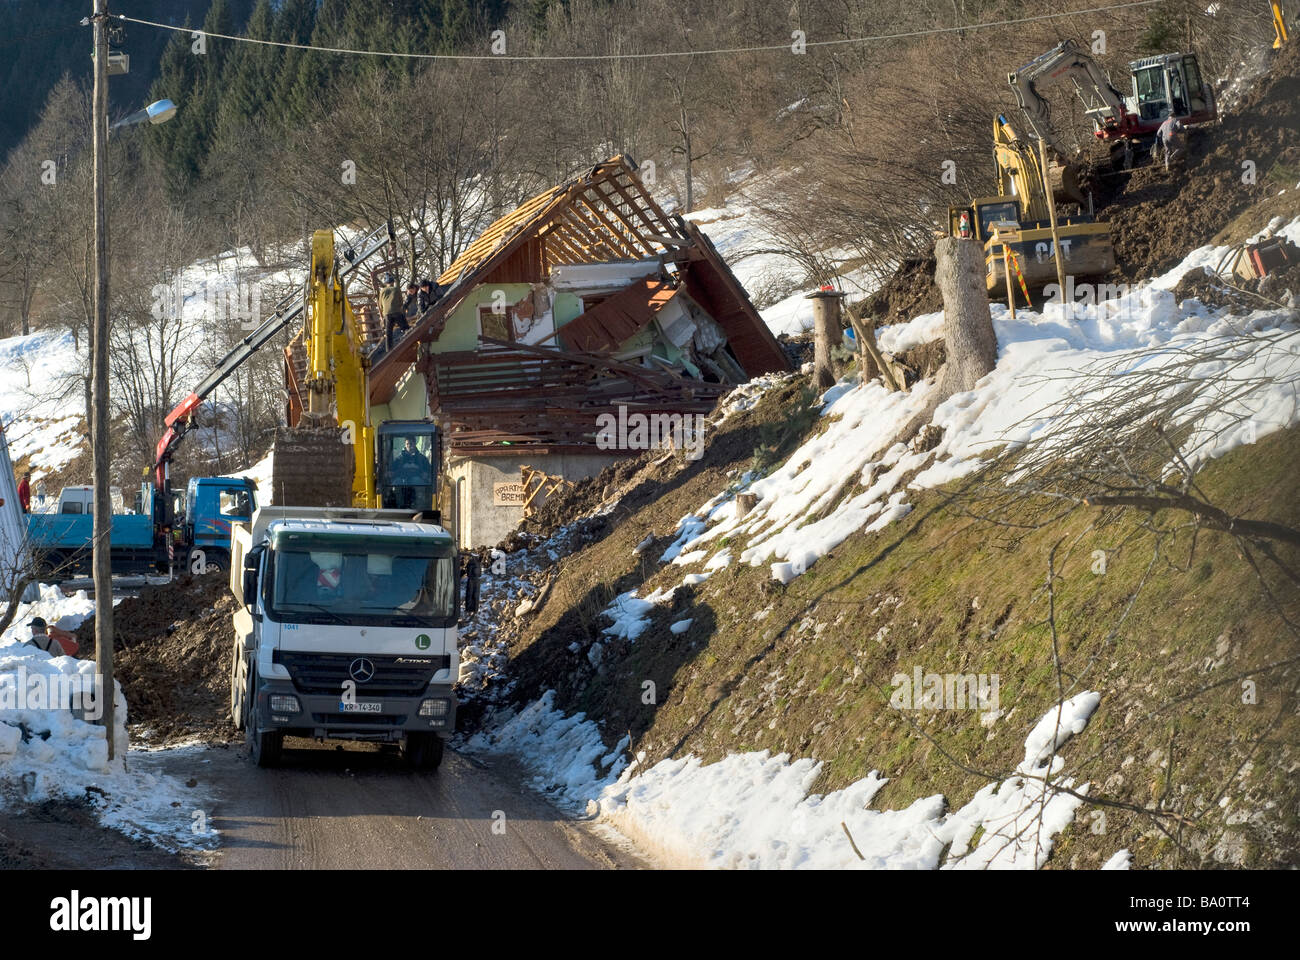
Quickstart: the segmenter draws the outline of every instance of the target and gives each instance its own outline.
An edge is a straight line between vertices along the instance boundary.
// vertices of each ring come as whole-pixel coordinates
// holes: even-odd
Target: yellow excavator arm
[[[363,350],[363,338],[339,277],[332,230],[317,230],[312,237],[312,255],[307,294],[307,318],[304,330],[304,346],[307,358],[305,418],[315,423],[328,419],[344,431],[344,438],[352,440],[354,456],[353,497],[355,507],[375,506],[374,434],[370,419],[368,381],[368,359]]]
[[[1004,116],[999,115],[994,118],[993,142],[999,194],[1018,197],[1023,219],[1043,220],[1049,217],[1049,202],[1071,202],[1083,205],[1087,202],[1078,185],[1076,166],[1050,158],[1046,180],[1052,184],[1053,198],[1047,198],[1039,153],[1029,141],[1022,139]]]
[[[1275,32],[1274,49],[1279,49],[1290,40],[1285,18],[1285,14],[1282,3],[1277,0],[1273,0],[1270,4]]]

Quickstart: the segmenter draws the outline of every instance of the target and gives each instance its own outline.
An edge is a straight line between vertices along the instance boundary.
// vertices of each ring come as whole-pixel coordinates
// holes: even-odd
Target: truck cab
[[[194,572],[223,571],[230,568],[230,544],[232,524],[250,520],[257,506],[255,483],[245,477],[193,477],[188,482],[185,495],[183,521],[178,527],[188,554],[188,566]]]
[[[234,635],[230,665],[232,719],[247,735],[258,766],[278,764],[285,736],[398,743],[412,768],[436,769],[443,754],[443,739],[454,729],[456,702],[452,688],[458,673],[459,557],[450,533],[431,516],[402,511],[270,506],[257,510],[249,521],[233,523],[230,586],[241,606],[233,617]],[[477,566],[471,565],[466,582],[466,610],[477,605]]]
[[[1172,115],[1189,125],[1206,122],[1217,117],[1217,109],[1212,88],[1201,76],[1198,60],[1195,54],[1170,53],[1149,57],[1129,63],[1133,81],[1133,91],[1127,105],[1138,118],[1139,130],[1154,130],[1165,117]]]

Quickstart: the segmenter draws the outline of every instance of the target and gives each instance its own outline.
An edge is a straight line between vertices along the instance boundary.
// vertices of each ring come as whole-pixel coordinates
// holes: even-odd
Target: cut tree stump
[[[835,385],[836,380],[831,353],[832,349],[842,338],[840,323],[840,305],[845,293],[833,290],[818,290],[806,297],[813,301],[814,361],[813,381],[816,388],[820,393]]]
[[[954,394],[973,389],[976,383],[995,368],[997,360],[997,346],[984,279],[983,248],[977,240],[944,237],[935,241],[936,267],[935,280],[944,301],[944,335],[946,359],[935,388],[924,409],[914,416],[895,441],[907,443],[930,422],[937,407]]]

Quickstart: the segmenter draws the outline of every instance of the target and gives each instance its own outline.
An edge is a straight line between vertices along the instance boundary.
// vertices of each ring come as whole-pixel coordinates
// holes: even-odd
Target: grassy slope
[[[650,761],[691,752],[713,760],[730,752],[765,749],[824,760],[821,788],[838,789],[876,768],[891,779],[876,803],[894,808],[939,791],[959,806],[986,781],[976,772],[1005,776],[1022,757],[1024,735],[1051,704],[1056,687],[1044,584],[1049,550],[1062,536],[1077,542],[1058,567],[1057,620],[1065,690],[1097,689],[1104,697],[1090,727],[1065,749],[1068,770],[1119,802],[1164,805],[1200,822],[1169,825],[1169,839],[1145,816],[1110,807],[1102,823],[1088,806],[1059,845],[1053,862],[1095,867],[1123,845],[1134,851],[1137,866],[1297,863],[1295,667],[1256,676],[1258,704],[1244,705],[1239,680],[1167,707],[1209,683],[1295,653],[1297,646],[1265,602],[1253,570],[1228,537],[1202,531],[1193,546],[1187,533],[1169,537],[1120,631],[1109,636],[1152,560],[1155,538],[1132,513],[1090,530],[1098,516],[1084,511],[1012,544],[997,529],[962,516],[943,490],[919,495],[912,515],[877,534],[856,534],[785,589],[770,581],[767,568],[729,567],[696,588],[683,588],[635,643],[613,642],[598,670],[567,645],[608,625],[599,612],[617,592],[674,585],[690,569],[656,563],[676,521],[726,485],[728,471],[747,468],[763,423],[781,422],[799,392],[794,383],[728,423],[700,463],[646,469],[603,538],[564,560],[552,596],[511,645],[512,671],[525,698],[555,687],[562,706],[598,717],[611,740],[628,730]],[[1300,475],[1300,431],[1292,430],[1237,451],[1206,469],[1201,479],[1209,496],[1246,514],[1300,525],[1294,478]],[[971,710],[901,714],[888,706],[892,676],[918,666],[929,672],[999,674],[1003,717],[989,730]],[[1289,714],[1258,749],[1246,776],[1233,777],[1288,696]],[[1268,582],[1300,617],[1296,594],[1271,574]],[[640,559],[631,548],[653,530],[661,540]],[[695,621],[685,635],[673,636],[667,625],[688,615]],[[1096,549],[1109,550],[1105,575],[1091,572]],[[657,706],[642,703],[645,680],[656,682]],[[1240,815],[1260,817],[1261,823],[1224,824]],[[1229,805],[1217,806],[1224,783]]]

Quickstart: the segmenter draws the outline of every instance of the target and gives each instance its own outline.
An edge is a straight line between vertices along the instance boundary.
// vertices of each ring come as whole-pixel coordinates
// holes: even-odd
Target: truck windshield
[[[316,550],[309,545],[288,545],[272,551],[272,582],[268,596],[271,617],[280,621],[387,625],[454,626],[457,612],[457,564],[452,556],[419,555],[407,550],[386,549],[373,543],[351,547],[333,543]]]

